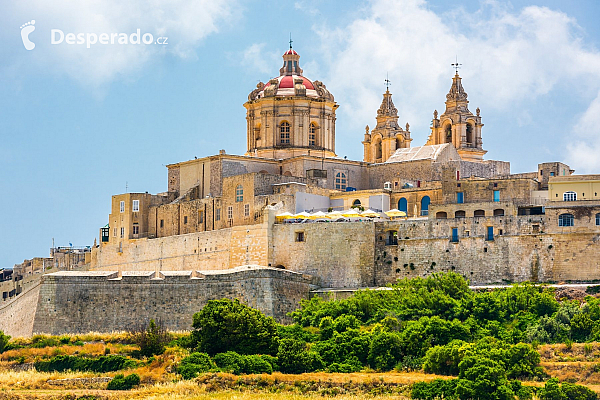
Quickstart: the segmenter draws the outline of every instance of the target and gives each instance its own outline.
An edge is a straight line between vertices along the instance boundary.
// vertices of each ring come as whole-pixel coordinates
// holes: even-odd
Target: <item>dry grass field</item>
[[[80,372],[39,372],[32,368],[32,362],[58,355],[81,355],[94,356],[130,353],[137,346],[127,343],[123,334],[89,334],[71,337],[68,344],[61,343],[44,347],[26,347],[0,353],[0,399],[79,399],[83,400],[106,399],[236,399],[297,400],[330,398],[356,400],[379,398],[390,399],[409,399],[409,385],[415,382],[431,380],[444,377],[418,372],[397,372],[381,373],[371,372],[349,373],[308,373],[295,375],[278,373],[240,376],[224,373],[211,373],[202,375],[194,380],[182,381],[174,371],[174,367],[185,354],[180,348],[169,348],[163,355],[158,356],[136,368],[119,372],[127,374],[136,373],[141,377],[141,386],[130,391],[106,391],[106,381],[115,376],[118,372],[102,373]],[[548,374],[563,381],[584,384],[596,391],[600,391],[600,343],[564,345],[560,344],[538,346],[543,366]],[[47,337],[38,337],[34,339],[19,339],[18,344],[28,346],[47,339]],[[542,386],[543,382],[525,382],[529,385]]]

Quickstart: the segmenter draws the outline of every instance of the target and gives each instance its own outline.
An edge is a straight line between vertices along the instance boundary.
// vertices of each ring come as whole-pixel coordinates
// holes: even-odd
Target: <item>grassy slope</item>
[[[337,399],[362,399],[373,398],[374,393],[389,399],[405,399],[406,387],[414,382],[434,379],[440,376],[416,372],[410,373],[356,373],[346,374],[324,373],[310,373],[298,375],[288,375],[284,374],[236,376],[224,373],[203,375],[194,381],[177,381],[178,377],[173,371],[173,366],[185,355],[182,349],[168,349],[165,354],[154,358],[152,362],[132,370],[119,372],[139,374],[142,380],[140,388],[127,392],[112,392],[104,390],[106,383],[83,383],[72,380],[59,385],[55,380],[115,376],[117,372],[97,374],[85,372],[46,373],[33,370],[15,371],[18,363],[27,363],[61,354],[99,356],[109,350],[111,354],[126,354],[136,347],[123,342],[124,334],[91,334],[71,337],[71,343],[81,340],[85,343],[10,350],[0,355],[0,398],[21,399],[75,399],[79,398],[94,399],[157,399],[167,397],[171,399],[311,399],[321,398],[325,395],[336,395]],[[566,381],[584,384],[595,390],[600,390],[600,343],[582,344],[575,343],[571,346],[560,344],[539,346],[538,350],[542,357],[542,365],[550,375]],[[31,346],[31,338],[17,343]],[[529,382],[528,384],[541,385],[541,383]]]

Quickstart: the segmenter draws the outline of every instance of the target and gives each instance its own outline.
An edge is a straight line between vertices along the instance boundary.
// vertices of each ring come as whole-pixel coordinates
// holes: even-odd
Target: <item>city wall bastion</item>
[[[288,313],[296,309],[301,299],[308,298],[311,290],[317,287],[315,278],[303,274],[274,268],[255,266],[244,266],[220,271],[123,271],[95,271],[85,272],[65,271],[45,275],[42,280],[32,329],[33,333],[61,334],[66,333],[82,333],[92,331],[108,332],[128,330],[152,319],[160,320],[169,330],[191,330],[193,313],[200,311],[209,300],[225,298],[236,299],[273,317],[280,322],[289,322]]]

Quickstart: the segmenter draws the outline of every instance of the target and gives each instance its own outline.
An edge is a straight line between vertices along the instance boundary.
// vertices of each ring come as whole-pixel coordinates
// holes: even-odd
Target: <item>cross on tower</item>
[[[455,69],[457,76],[458,74],[458,70],[462,65],[463,64],[459,64],[457,60],[457,56],[456,59],[455,63],[450,64],[455,68]]]
[[[387,73],[386,72],[386,77],[385,81],[386,85],[386,91],[390,90],[389,89],[390,84],[391,86],[391,80],[390,82],[389,77]]]
[[[292,49],[292,45],[293,39],[292,41],[291,31],[290,34],[290,39],[289,41],[290,49]]]

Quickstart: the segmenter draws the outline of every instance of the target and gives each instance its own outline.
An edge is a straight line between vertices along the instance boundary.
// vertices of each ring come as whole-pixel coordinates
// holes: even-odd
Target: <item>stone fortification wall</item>
[[[544,216],[491,216],[478,218],[453,218],[440,220],[428,219],[385,222],[362,222],[295,224],[276,224],[274,228],[272,265],[280,265],[290,270],[308,273],[320,277],[322,288],[345,288],[387,285],[399,279],[426,276],[435,272],[458,272],[475,284],[528,281],[572,281],[600,279],[600,269],[597,261],[600,257],[600,233],[550,233]],[[458,238],[456,243],[451,242],[452,228],[457,228]],[[493,240],[488,240],[489,227],[493,227]]]
[[[150,239],[124,240],[121,247],[117,244],[107,245],[94,249],[91,269],[142,271],[167,270],[191,270],[200,269],[215,270],[229,268],[230,251],[229,247],[231,239],[232,229],[228,228],[214,231],[201,232]]]
[[[377,286],[391,283],[398,279],[429,275],[435,272],[458,272],[474,284],[496,283],[506,281],[543,281],[551,279],[553,264],[552,238],[542,234],[545,228],[543,216],[500,216],[496,217],[466,218],[455,218],[436,220],[383,222],[377,224],[375,260],[377,274],[376,278]],[[451,233],[453,228],[457,229],[457,242],[451,242]],[[493,227],[494,236],[492,241],[487,236],[489,227]]]
[[[39,280],[37,284],[33,284],[25,290],[13,300],[0,305],[0,330],[9,335],[15,337],[22,336],[27,337],[32,335],[34,320],[40,289]]]
[[[462,238],[456,243],[452,243],[447,239],[434,238],[430,239],[419,238],[399,241],[397,246],[378,246],[376,259],[377,285],[385,285],[393,282],[397,279],[427,276],[435,272],[446,272],[453,271],[461,274],[473,284],[485,284],[529,281],[542,282],[591,281],[600,279],[600,272],[597,261],[600,255],[600,235],[594,234],[543,234],[508,235],[498,236],[491,242],[482,237],[472,237]]]
[[[373,271],[375,225],[371,222],[329,222],[331,223],[287,224],[274,224],[272,243],[273,248],[271,266],[282,266],[289,270],[318,276],[322,287],[361,287],[374,285],[374,269]]]
[[[91,270],[154,271],[211,270],[222,270],[248,264],[268,265],[268,230],[267,223],[260,224],[239,226],[223,229],[150,239],[127,240],[123,242],[121,248],[118,244],[102,246],[93,250]]]
[[[234,298],[275,318],[279,321],[288,321],[287,313],[297,309],[300,300],[308,297],[315,281],[313,277],[274,268],[245,266],[225,271],[189,271],[156,273],[150,272],[122,273],[111,271],[81,272],[62,272],[45,275],[41,286],[33,332],[56,334],[96,331],[105,332],[127,330],[151,319],[160,319],[169,330],[191,330],[193,313],[197,312],[211,299]]]

